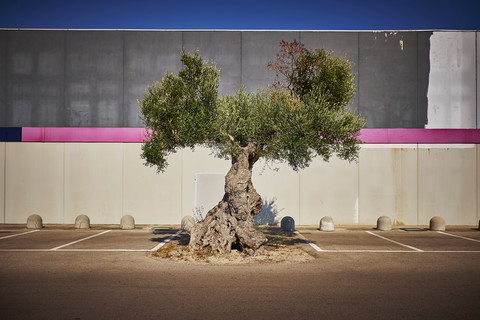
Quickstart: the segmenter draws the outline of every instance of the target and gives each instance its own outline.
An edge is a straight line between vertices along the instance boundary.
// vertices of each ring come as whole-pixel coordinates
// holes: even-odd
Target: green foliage
[[[178,148],[191,147],[204,142],[214,134],[214,123],[217,110],[219,72],[214,65],[203,61],[197,52],[191,56],[183,51],[181,60],[185,68],[180,71],[178,76],[171,74],[166,74],[160,83],[157,82],[147,88],[144,97],[140,102],[141,107],[142,119],[148,131],[147,140],[142,144],[143,156],[149,166],[157,166],[158,171],[164,171],[167,165],[166,158],[169,153],[175,152]]]
[[[333,154],[350,161],[355,160],[358,154],[358,134],[364,123],[364,119],[345,109],[355,92],[350,64],[345,59],[335,57],[323,50],[309,51],[296,42],[281,42],[282,49],[289,51],[269,67],[277,71],[277,76],[285,77],[288,85],[281,86],[279,81],[269,90],[259,90],[254,93],[248,93],[241,87],[235,94],[218,97],[218,88],[219,72],[214,65],[203,61],[197,53],[190,55],[182,52],[182,62],[185,68],[177,75],[167,74],[160,83],[155,83],[146,90],[144,98],[141,102],[143,118],[146,128],[150,129],[148,139],[143,145],[143,157],[148,165],[156,166],[160,172],[166,169],[166,156],[180,148],[203,144],[209,146],[218,157],[235,159],[242,148],[249,144],[255,144],[255,160],[262,157],[268,160],[286,162],[295,170],[306,168],[314,157],[320,156],[327,161]]]
[[[296,73],[292,80],[292,90],[302,99],[307,95],[318,90],[325,101],[325,106],[335,107],[339,109],[347,105],[355,94],[354,76],[351,72],[351,66],[349,62],[343,58],[339,57],[334,57],[331,52],[328,52],[323,49],[318,49],[314,51],[308,51],[295,63],[297,64]]]

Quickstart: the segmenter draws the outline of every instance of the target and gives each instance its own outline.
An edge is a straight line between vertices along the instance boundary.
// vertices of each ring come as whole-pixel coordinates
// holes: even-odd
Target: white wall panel
[[[168,159],[169,165],[165,172],[157,174],[155,167],[148,167],[143,165],[144,160],[140,158],[141,150],[141,144],[128,143],[130,144],[124,144],[124,167],[123,171],[124,175],[123,186],[123,214],[128,214],[134,216],[136,224],[180,224],[181,218],[181,178],[181,153],[171,155]]]
[[[394,225],[413,225],[417,224],[417,145],[363,145],[360,154],[359,179],[359,192],[360,224],[371,224],[375,225],[379,216],[386,216],[390,217]]]
[[[419,217],[418,224],[423,225],[428,225],[430,219],[434,216],[440,216],[444,218],[447,225],[471,225],[476,224],[478,194],[477,189],[476,169],[477,165],[476,156],[476,145],[450,145],[419,145],[418,156],[418,213]]]
[[[299,191],[300,183],[299,174],[285,164],[269,164],[270,167],[266,166],[264,161],[261,160],[256,163],[253,170],[252,181],[255,188],[262,198],[263,202],[270,205],[274,212],[279,223],[283,217],[288,216],[292,217],[295,221],[296,226],[302,223],[299,210],[300,205],[299,198]]]
[[[331,216],[336,224],[351,224],[358,223],[358,164],[354,162],[350,163],[346,161],[333,157],[328,163],[323,161],[321,158],[317,158],[311,163],[310,167],[300,172],[300,223],[308,225],[314,225],[318,226],[321,218],[325,216]]]
[[[196,173],[195,176],[195,215],[200,215],[199,217],[195,216],[196,219],[200,219],[201,217],[205,217],[209,210],[210,210],[216,206],[222,198],[225,192],[225,173]]]
[[[123,144],[93,143],[74,143],[65,145],[65,223],[74,223],[76,216],[84,214],[90,217],[91,224],[106,224],[119,223],[122,216],[122,199],[123,195],[122,190]]]
[[[193,216],[195,208],[195,196],[196,192],[195,187],[195,175],[198,173],[209,173],[226,174],[230,168],[230,161],[216,158],[212,155],[210,149],[201,147],[199,147],[193,152],[189,149],[181,150],[183,158],[182,162],[183,166],[181,179],[182,183],[182,216]],[[218,194],[218,201],[222,200],[223,194]],[[207,212],[212,208],[204,208],[205,212]]]
[[[5,223],[26,223],[28,216],[35,214],[39,214],[43,219],[43,223],[69,223],[63,219],[63,206],[64,182],[63,178],[64,168],[63,164],[64,154],[64,145],[55,143],[44,144],[42,143],[7,143],[6,148],[6,176],[5,205]]]

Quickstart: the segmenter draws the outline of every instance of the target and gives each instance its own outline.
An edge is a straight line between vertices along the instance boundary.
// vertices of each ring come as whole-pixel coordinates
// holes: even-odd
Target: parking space
[[[467,238],[471,240],[475,240],[478,242],[480,242],[480,234],[479,230],[471,229],[473,230],[458,231],[454,231],[442,232],[440,233],[445,233],[450,235],[462,238]]]
[[[150,251],[171,239],[179,230],[157,228],[149,230],[54,230],[37,230],[25,231],[27,230],[4,231],[0,232],[0,251]]]
[[[303,229],[298,234],[318,252],[450,252],[480,252],[480,234],[478,230],[468,229],[443,232],[435,232],[418,229],[411,229],[387,231],[369,230],[339,230],[332,232],[324,232],[314,229]],[[23,229],[13,230],[0,230],[0,251],[121,251],[152,251],[171,240],[180,230],[165,228],[123,230],[115,229],[91,229],[87,230],[69,229],[60,230],[54,229],[30,230]]]
[[[419,249],[425,251],[480,251],[480,242],[469,241],[468,239],[449,236],[448,233],[429,232],[392,232],[388,234],[388,238],[393,240]]]
[[[165,318],[188,319],[196,312],[206,319],[236,318],[275,319],[315,319],[321,317],[332,319],[368,319],[388,315],[388,319],[479,319],[480,253],[479,230],[437,232],[427,231],[380,231],[372,229],[340,229],[330,232],[301,228],[298,234],[280,234],[282,239],[307,251],[316,257],[308,262],[276,263],[253,263],[240,266],[179,263],[161,259],[152,259],[148,252],[171,240],[180,231],[168,228],[123,230],[110,226],[87,230],[64,229],[48,227],[40,230],[14,229],[0,231],[0,319],[91,319],[104,318],[127,319],[156,319]],[[217,301],[209,306],[205,301]]]
[[[414,231],[400,230],[387,231],[367,230],[324,232],[316,230],[302,231],[300,234],[317,247],[317,252],[450,252],[476,252],[480,253],[480,232],[475,230],[450,232],[441,232],[427,231],[419,229]]]
[[[323,251],[336,250],[334,251],[355,250],[398,250],[402,248],[397,245],[373,236],[365,232],[347,231],[324,232],[318,231],[301,232],[301,234],[308,240],[314,243]]]

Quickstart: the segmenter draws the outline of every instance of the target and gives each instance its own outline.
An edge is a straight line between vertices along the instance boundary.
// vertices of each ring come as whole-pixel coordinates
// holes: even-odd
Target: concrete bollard
[[[30,229],[41,229],[43,226],[43,222],[41,216],[40,216],[36,214],[32,214],[34,215],[30,215],[27,219],[27,228]]]
[[[377,223],[377,229],[380,230],[384,231],[388,231],[392,230],[392,220],[387,216],[382,216],[378,218]]]
[[[126,230],[130,230],[135,228],[135,221],[132,215],[125,215],[121,218],[120,227],[120,228]]]
[[[80,215],[76,217],[75,222],[75,228],[78,229],[89,229],[90,227],[90,220],[88,216],[84,215]]]
[[[329,216],[324,216],[320,221],[320,231],[334,231],[334,224],[333,219]]]
[[[434,216],[436,217],[432,217],[430,221],[430,230],[433,231],[445,231],[445,221],[442,217],[438,216]]]
[[[194,217],[190,216],[186,216],[182,218],[181,223],[181,229],[185,231],[189,232],[195,224],[195,220]]]
[[[281,230],[285,232],[294,232],[295,230],[295,222],[293,218],[289,216],[285,216],[287,217],[282,218],[281,223]]]

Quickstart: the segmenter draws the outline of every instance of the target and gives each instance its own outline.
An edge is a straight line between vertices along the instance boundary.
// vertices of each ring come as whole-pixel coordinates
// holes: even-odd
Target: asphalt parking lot
[[[154,260],[148,254],[173,238],[179,230],[166,228],[123,230],[112,228],[99,228],[80,230],[47,227],[39,231],[20,228],[4,228],[0,227],[0,319],[164,319],[168,318],[187,319],[346,319],[480,319],[480,231],[473,228],[456,228],[442,233],[413,228],[404,230],[382,231],[371,229],[338,230],[334,232],[321,232],[315,229],[300,229],[298,236],[304,243],[296,244],[316,258],[311,262],[299,264],[267,264],[231,266],[197,265]]]

